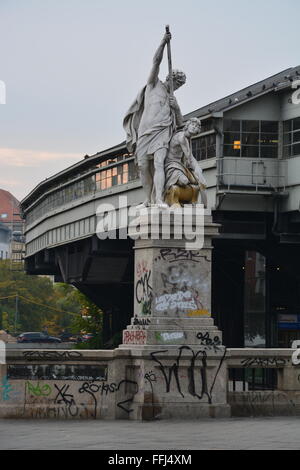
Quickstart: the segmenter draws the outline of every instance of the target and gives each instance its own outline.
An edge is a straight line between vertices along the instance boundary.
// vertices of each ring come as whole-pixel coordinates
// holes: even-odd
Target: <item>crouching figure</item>
[[[200,192],[201,194],[202,203],[207,207],[207,199],[205,191],[207,184],[200,167],[198,163],[192,154],[191,145],[191,137],[200,133],[201,128],[201,124],[200,120],[196,118],[191,118],[185,125],[183,129],[174,134],[170,142],[169,151],[165,161],[165,191],[164,195],[165,201],[169,206],[177,207],[181,207],[185,204],[197,204]]]

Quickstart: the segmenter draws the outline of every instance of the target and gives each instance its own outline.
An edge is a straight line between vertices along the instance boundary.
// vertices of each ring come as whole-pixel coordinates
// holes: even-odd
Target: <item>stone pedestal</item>
[[[133,404],[132,418],[136,419],[159,418],[189,418],[204,416],[228,416],[229,408],[226,403],[226,372],[224,362],[226,351],[222,344],[222,333],[214,324],[211,314],[211,263],[212,237],[218,235],[218,225],[212,223],[211,215],[207,210],[202,220],[195,217],[194,212],[190,218],[190,223],[181,231],[183,222],[171,218],[170,239],[164,239],[165,232],[164,221],[166,214],[162,210],[156,225],[150,227],[151,208],[147,215],[140,218],[140,238],[135,241],[135,293],[134,314],[131,323],[123,333],[123,342],[120,349],[130,349],[133,361],[130,379],[138,382],[139,386]],[[203,244],[200,237],[200,247],[191,247],[189,238],[192,231],[203,232],[203,221],[204,225]],[[152,231],[150,239],[144,236]]]

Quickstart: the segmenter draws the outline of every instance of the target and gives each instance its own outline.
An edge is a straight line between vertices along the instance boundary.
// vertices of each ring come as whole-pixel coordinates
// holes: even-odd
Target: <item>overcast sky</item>
[[[299,32],[300,20],[300,0],[126,0],[0,0],[0,78],[6,85],[6,105],[0,104],[0,188],[9,190],[20,200],[41,181],[82,158],[86,154],[92,154],[122,142],[125,137],[122,125],[123,116],[138,92],[145,84],[151,67],[153,55],[164,33],[165,25],[169,24],[173,35],[172,44],[173,67],[185,71],[188,83],[177,92],[177,99],[184,114],[287,68],[300,64]],[[167,72],[167,61],[165,56],[160,75],[163,80]]]

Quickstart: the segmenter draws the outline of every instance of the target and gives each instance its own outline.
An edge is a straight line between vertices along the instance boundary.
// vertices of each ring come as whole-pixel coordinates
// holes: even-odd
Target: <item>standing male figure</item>
[[[153,65],[146,87],[142,90],[133,104],[127,113],[124,120],[124,125],[127,135],[127,146],[129,151],[135,153],[138,166],[143,187],[146,193],[146,199],[143,205],[148,206],[153,202],[161,207],[167,207],[163,201],[163,197],[165,181],[164,164],[168,150],[170,141],[177,127],[182,126],[183,121],[181,112],[176,99],[170,95],[170,79],[169,75],[164,83],[160,81],[158,76],[164,50],[166,45],[171,39],[171,33],[166,33],[163,38],[159,47],[154,56]],[[175,91],[186,82],[186,77],[184,73],[176,70],[172,70],[173,87]]]

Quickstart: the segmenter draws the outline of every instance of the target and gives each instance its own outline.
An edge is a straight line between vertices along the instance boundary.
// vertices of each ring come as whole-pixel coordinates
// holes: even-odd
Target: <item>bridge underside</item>
[[[103,338],[104,344],[108,344],[114,335],[126,328],[133,313],[133,283],[134,265],[133,240],[100,240],[95,236],[65,245],[61,245],[49,250],[44,250],[26,259],[26,273],[35,275],[40,274],[54,275],[56,282],[62,282],[72,284],[104,311],[104,321]]]
[[[295,221],[278,220],[276,225],[273,214],[261,213],[215,211],[214,221],[221,224],[220,235],[213,241],[212,284],[212,313],[216,323],[223,333],[224,344],[228,347],[245,347],[251,338],[249,347],[258,342],[260,347],[289,347],[292,340],[300,338],[300,270],[299,266],[300,246],[300,218],[293,215]],[[126,328],[133,313],[134,252],[132,240],[100,240],[95,236],[39,252],[26,259],[26,271],[30,274],[46,274],[55,276],[55,281],[69,283],[75,286],[104,311],[104,342],[108,343],[115,334]]]

